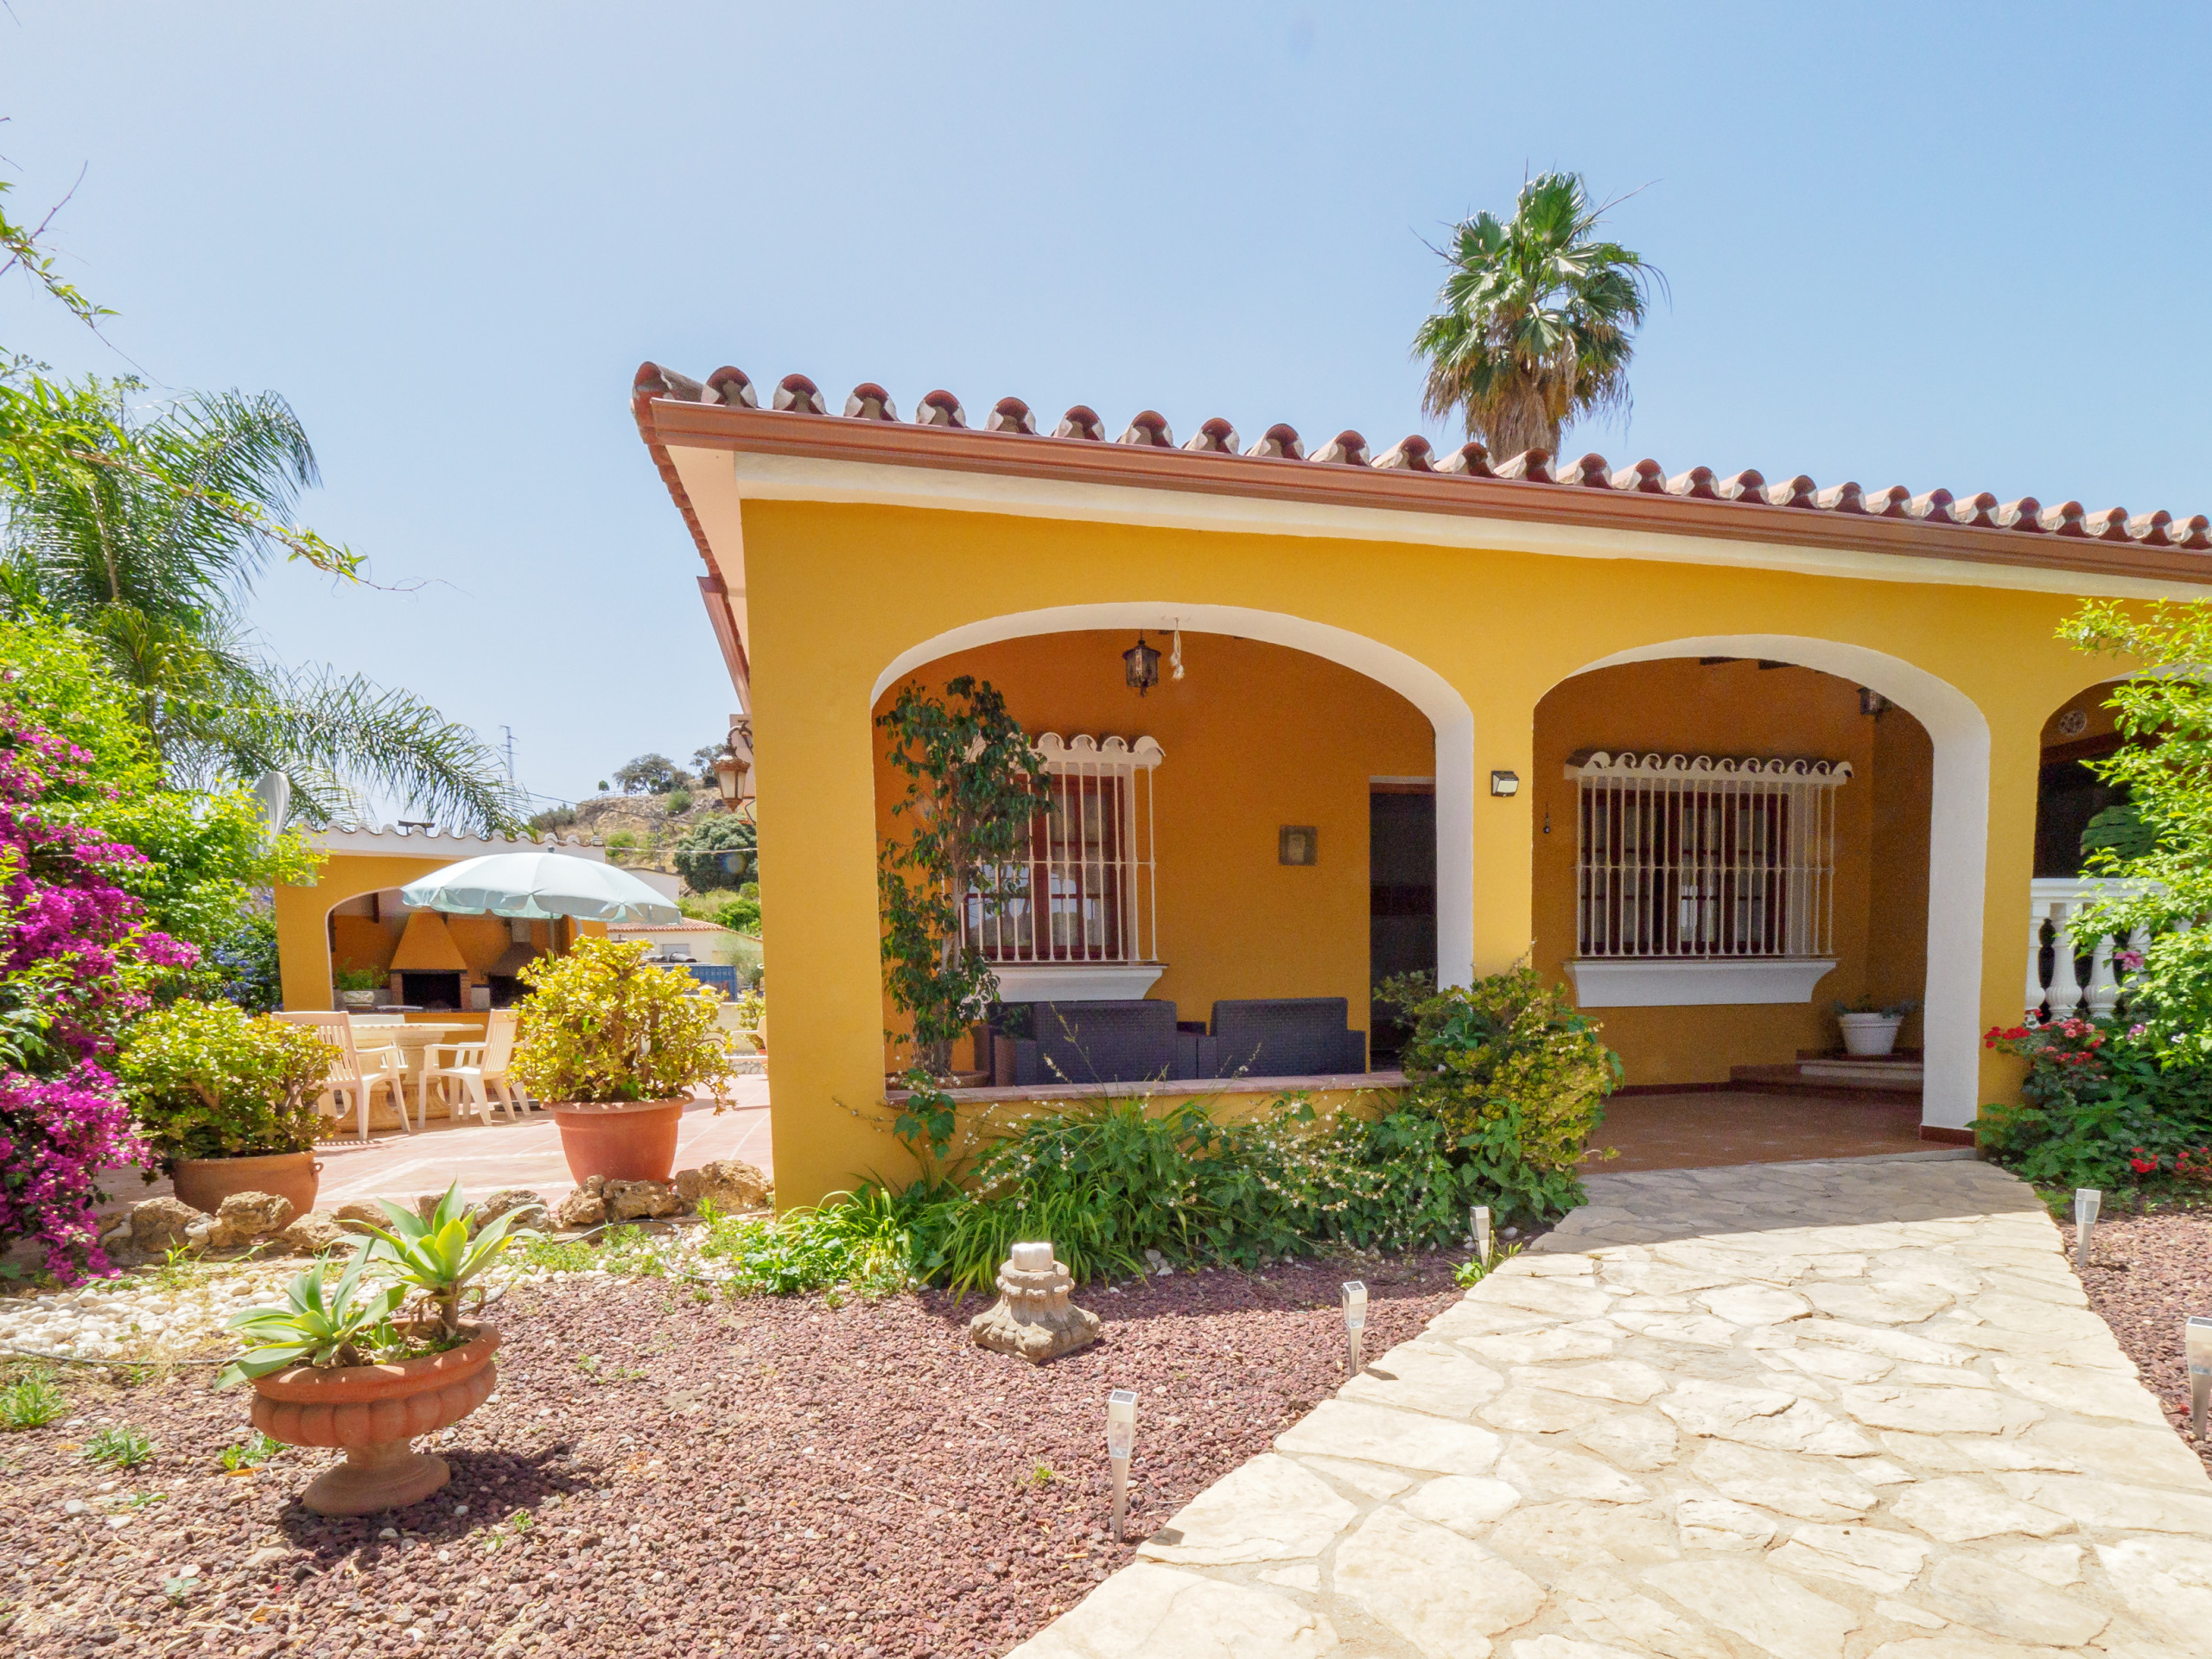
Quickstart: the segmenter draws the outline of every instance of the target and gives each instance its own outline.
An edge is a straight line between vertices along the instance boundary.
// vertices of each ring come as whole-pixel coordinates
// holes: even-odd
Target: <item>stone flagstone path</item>
[[[1198,1496],[1084,1601],[1016,1651],[1019,1659],[1318,1659],[1319,1655],[1528,1659],[2200,1659],[2212,1652],[2212,1479],[2168,1426],[2071,1274],[2054,1226],[2025,1185],[1992,1166],[1938,1155],[1930,1160],[1784,1164],[1591,1178],[1590,1201],[1529,1254],[1506,1262],[1416,1338],[1382,1356],[1255,1459]]]

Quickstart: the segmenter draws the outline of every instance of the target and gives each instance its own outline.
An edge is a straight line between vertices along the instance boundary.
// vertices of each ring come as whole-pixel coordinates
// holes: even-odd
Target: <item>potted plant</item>
[[[364,1012],[373,1010],[387,993],[389,976],[387,971],[371,969],[346,969],[337,970],[334,976],[340,1007],[345,1010]]]
[[[726,1089],[731,1071],[728,1046],[717,1021],[718,997],[688,973],[657,969],[645,962],[650,945],[585,938],[563,957],[539,959],[524,967],[520,976],[531,991],[518,1005],[521,1025],[512,1070],[556,1122],[568,1165],[579,1185],[595,1174],[609,1179],[668,1180],[673,1165],[681,1117],[695,1084]]]
[[[334,1058],[333,1048],[309,1027],[247,1014],[233,1004],[181,1001],[149,1014],[135,1027],[117,1063],[142,1132],[168,1170],[178,1199],[210,1213],[232,1193],[257,1192],[283,1196],[302,1215],[315,1206],[320,1166],[313,1154],[318,1128],[316,1103]]]
[[[1871,997],[1863,995],[1853,1003],[1838,1001],[1834,1005],[1847,1055],[1874,1058],[1892,1053],[1899,1030],[1904,1019],[1922,1005],[1915,998],[1885,1006],[1876,1004]]]
[[[285,1306],[251,1309],[232,1320],[253,1344],[218,1378],[218,1388],[251,1380],[256,1391],[250,1420],[263,1433],[286,1444],[343,1447],[346,1459],[312,1481],[301,1498],[305,1507],[327,1516],[360,1515],[406,1507],[448,1484],[451,1471],[441,1458],[411,1450],[410,1439],[456,1423],[486,1400],[497,1386],[498,1331],[462,1318],[462,1294],[526,1230],[511,1230],[512,1211],[474,1231],[456,1181],[428,1218],[385,1202],[390,1229],[372,1229],[333,1286],[326,1287],[321,1263],[291,1282]]]

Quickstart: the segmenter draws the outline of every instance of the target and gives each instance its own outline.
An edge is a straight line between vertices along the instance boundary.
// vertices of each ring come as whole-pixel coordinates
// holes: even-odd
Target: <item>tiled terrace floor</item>
[[[1608,1174],[1668,1169],[1890,1154],[1925,1150],[1931,1144],[1919,1140],[1920,1108],[1913,1103],[1834,1096],[1716,1090],[1704,1092],[1615,1096],[1608,1102],[1597,1144],[1618,1147],[1620,1157],[1592,1167]]]
[[[1436,1659],[2167,1659],[2203,1655],[2212,1621],[2212,1479],[2167,1425],[2064,1262],[2056,1230],[2025,1185],[1992,1166],[1938,1154],[1936,1160],[1807,1163],[1593,1177],[1590,1204],[1408,1342],[1381,1356],[1257,1458],[1200,1495],[1082,1604],[1017,1651],[1020,1659],[1205,1659],[1389,1656]]]

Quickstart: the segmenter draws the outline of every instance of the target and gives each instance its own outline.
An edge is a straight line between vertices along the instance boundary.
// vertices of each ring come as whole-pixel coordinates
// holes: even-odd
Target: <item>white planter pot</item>
[[[338,994],[341,1008],[352,1011],[373,1011],[386,993],[372,989],[361,991],[346,990]]]
[[[1860,1057],[1881,1057],[1891,1054],[1904,1016],[1869,1013],[1845,1013],[1838,1016],[1847,1054]]]

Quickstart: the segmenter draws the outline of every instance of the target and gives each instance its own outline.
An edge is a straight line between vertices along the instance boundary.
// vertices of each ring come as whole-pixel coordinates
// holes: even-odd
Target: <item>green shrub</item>
[[[912,1214],[922,1205],[922,1194],[907,1200],[869,1185],[855,1194],[834,1194],[818,1205],[794,1209],[775,1217],[721,1216],[709,1204],[701,1208],[706,1224],[698,1249],[705,1259],[728,1262],[733,1270],[728,1284],[731,1294],[795,1294],[846,1285],[865,1295],[888,1294],[912,1284],[910,1229]]]
[[[1401,1060],[1408,1080],[1407,1106],[1433,1116],[1457,1138],[1460,1151],[1482,1166],[1511,1211],[1552,1213],[1583,1201],[1577,1170],[1602,1119],[1603,1101],[1620,1080],[1621,1060],[1599,1040],[1599,1026],[1574,1009],[1565,995],[1526,966],[1436,992],[1422,976],[1408,976],[1378,986],[1378,996],[1404,1007],[1415,1026]]]
[[[677,871],[695,893],[737,889],[757,880],[757,825],[730,814],[718,812],[689,827],[672,851]]]
[[[1991,1156],[2036,1185],[2056,1188],[2194,1185],[2202,1179],[2191,1170],[2212,1140],[2212,1065],[2191,1052],[2177,1059],[2146,1023],[2068,1017],[2044,1025],[1993,1029],[1984,1037],[1986,1046],[2027,1058],[2030,1068],[2022,1086],[2023,1104],[1986,1105],[1977,1125],[1980,1143]]]
[[[218,1158],[312,1150],[317,1132],[316,1099],[334,1059],[334,1049],[311,1029],[265,1016],[251,1016],[232,1004],[182,1001],[149,1014],[134,1028],[118,1065],[141,1129],[163,1159]]]
[[[688,789],[678,787],[668,792],[663,798],[664,811],[669,817],[677,817],[689,811],[693,804],[693,796]]]
[[[686,972],[662,969],[643,961],[652,947],[645,943],[584,938],[565,956],[540,958],[524,966],[519,977],[531,988],[518,1006],[520,1022],[513,1069],[534,1097],[556,1102],[613,1103],[674,1099],[702,1083],[725,1090],[728,1079],[728,1052],[715,1023],[719,999]]]
[[[336,990],[355,992],[383,990],[389,984],[389,970],[372,969],[338,969],[334,974],[334,983]]]
[[[35,1371],[21,1376],[0,1389],[0,1429],[13,1432],[43,1427],[66,1415],[69,1407],[66,1397],[46,1373]]]
[[[156,1447],[144,1432],[128,1423],[100,1428],[85,1443],[81,1454],[86,1459],[122,1471],[149,1461]]]

